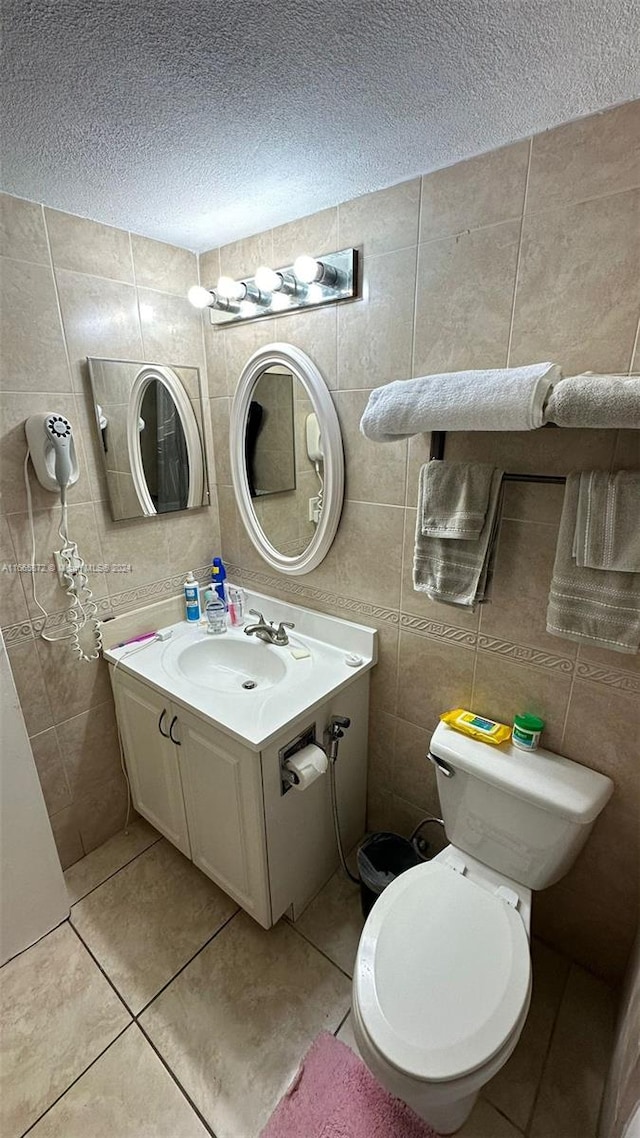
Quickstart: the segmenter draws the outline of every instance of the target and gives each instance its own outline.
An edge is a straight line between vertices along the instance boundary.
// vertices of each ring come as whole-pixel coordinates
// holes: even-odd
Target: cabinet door
[[[122,672],[112,677],[118,720],[130,783],[133,803],[137,810],[187,857],[191,855],[176,746],[159,731],[167,732],[175,712],[171,704],[164,696]]]
[[[251,751],[183,709],[177,709],[180,715],[175,732],[180,741],[179,757],[193,862],[267,929],[271,925],[271,909],[268,884],[260,754]]]

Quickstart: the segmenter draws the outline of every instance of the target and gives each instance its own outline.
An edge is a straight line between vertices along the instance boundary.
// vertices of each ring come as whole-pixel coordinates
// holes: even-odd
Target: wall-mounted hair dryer
[[[32,416],[25,422],[25,431],[30,455],[38,481],[45,489],[58,493],[78,481],[79,469],[71,426],[66,417],[56,412],[49,412]]]
[[[323,456],[321,433],[317,416],[314,411],[306,416],[306,447],[308,456],[311,461],[315,463],[323,460]]]
[[[324,457],[321,432],[318,418],[315,412],[311,412],[306,416],[305,429],[307,454],[314,467],[319,483],[319,489],[318,494],[310,498],[308,504],[308,519],[317,526],[321,519],[324,501],[324,488],[323,467]]]
[[[90,661],[98,658],[102,642],[100,623],[97,617],[97,608],[89,588],[85,565],[75,542],[69,537],[67,519],[67,488],[79,480],[79,468],[71,425],[65,416],[55,411],[31,416],[25,423],[25,431],[28,444],[24,467],[24,473],[32,540],[32,591],[34,602],[45,617],[45,624],[39,635],[50,643],[68,638],[78,659]],[[30,457],[38,480],[45,489],[61,495],[61,517],[59,531],[62,548],[54,553],[59,567],[60,582],[70,600],[69,617],[72,631],[51,637],[44,632],[50,616],[37,598],[35,573],[36,545],[28,467]],[[88,625],[91,630],[91,644],[87,651],[80,645],[80,632]]]

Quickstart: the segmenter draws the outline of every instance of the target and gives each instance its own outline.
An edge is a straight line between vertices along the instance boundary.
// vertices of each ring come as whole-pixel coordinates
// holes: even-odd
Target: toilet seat
[[[406,871],[386,889],[372,910],[362,933],[354,978],[354,992],[362,1021],[371,1042],[388,1063],[411,1078],[435,1083],[460,1078],[487,1064],[505,1046],[526,1015],[530,996],[531,970],[527,931],[508,889],[501,894],[484,888],[464,877],[464,866],[433,861]]]

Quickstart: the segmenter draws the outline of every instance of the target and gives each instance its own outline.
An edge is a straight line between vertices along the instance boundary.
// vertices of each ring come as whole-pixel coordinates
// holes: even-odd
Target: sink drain
[[[246,690],[251,690],[257,687],[256,681],[252,680],[248,680],[242,683],[242,688]]]

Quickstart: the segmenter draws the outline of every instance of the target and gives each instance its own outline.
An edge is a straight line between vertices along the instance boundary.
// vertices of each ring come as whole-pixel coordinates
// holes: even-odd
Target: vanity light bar
[[[211,323],[215,325],[237,323],[352,299],[358,296],[357,250],[350,248],[317,257],[302,255],[292,264],[275,270],[262,264],[256,271],[255,276],[235,280],[227,276],[221,277],[214,287],[193,286],[188,293],[188,298],[195,307],[209,308]]]

